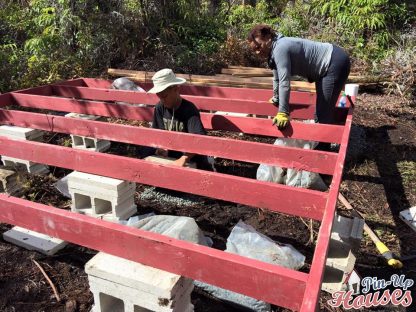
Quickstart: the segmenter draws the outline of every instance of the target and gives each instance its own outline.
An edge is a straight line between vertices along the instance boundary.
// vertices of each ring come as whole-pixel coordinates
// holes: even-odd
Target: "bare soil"
[[[416,109],[399,97],[388,95],[362,94],[359,98],[354,115],[354,123],[341,191],[351,204],[365,216],[368,224],[391,250],[401,257],[416,255],[416,234],[398,218],[400,211],[416,205]],[[15,311],[90,311],[93,302],[84,268],[85,263],[95,255],[96,251],[71,244],[53,256],[46,256],[17,247],[0,239],[0,311],[8,312]],[[212,238],[215,248],[225,249],[226,240],[232,228],[240,219],[256,228],[260,232],[279,242],[291,244],[306,256],[306,264],[302,271],[308,272],[315,244],[310,241],[311,226],[307,220],[211,199],[203,198],[198,207],[156,205],[140,200],[139,195],[147,186],[138,185],[137,200],[140,214],[152,211],[157,214],[167,214],[193,217],[206,235]],[[399,273],[416,280],[416,258],[404,262],[403,270],[392,270],[380,256],[369,238],[365,235],[357,257],[356,270],[362,277],[373,276],[389,279],[392,274]],[[70,202],[51,185],[70,171],[53,167],[52,175],[45,177],[32,177],[25,184],[23,198],[69,210]],[[210,297],[196,288],[191,297],[196,311],[213,312],[237,311],[234,307]],[[217,167],[220,172],[255,178],[256,166],[251,164],[218,159]],[[135,147],[114,143],[110,152],[132,156],[136,153]],[[36,260],[44,269],[56,287],[61,300],[57,301],[50,286],[32,260]],[[321,311],[343,311],[331,308],[326,302],[331,296],[321,293]],[[67,145],[68,136],[51,135],[49,139],[51,143]],[[339,204],[339,213],[348,216],[352,213]],[[10,230],[11,225],[0,224],[0,233]],[[312,226],[315,240],[320,225],[316,222]],[[406,311],[398,307],[387,308],[382,311]],[[286,311],[275,306],[273,311]],[[255,138],[262,141],[271,141],[265,138]],[[416,311],[414,306],[407,311]]]

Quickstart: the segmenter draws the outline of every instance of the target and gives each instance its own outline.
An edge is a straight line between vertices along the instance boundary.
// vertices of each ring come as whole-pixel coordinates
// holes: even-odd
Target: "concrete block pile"
[[[85,173],[74,171],[68,175],[68,190],[72,199],[71,211],[84,214],[109,221],[117,222],[119,220],[126,220],[138,211],[134,201],[134,196],[136,188],[136,184],[132,182]]]
[[[83,136],[71,135],[72,145],[73,148],[93,151],[100,152],[104,152],[108,150],[111,146],[111,142],[107,140],[92,138]],[[100,116],[81,114],[74,113],[70,113],[65,115],[65,117],[72,118],[77,118],[87,120],[93,120],[97,121],[102,120],[102,117]]]
[[[44,132],[40,130],[35,129],[12,126],[6,125],[2,125],[0,128],[0,136],[4,136],[11,139],[21,140],[25,140],[41,142],[43,141]],[[37,163],[27,160],[10,157],[6,156],[2,156],[2,162],[4,166],[12,167],[29,173],[42,175],[49,173],[49,169],[47,165]]]
[[[331,236],[324,277],[322,285],[322,290],[332,293],[342,290],[346,290],[348,277],[352,274],[355,265],[356,259],[354,254],[359,248],[362,237],[364,225],[364,220],[359,218],[352,219],[336,215],[335,216]]]
[[[115,311],[134,312],[146,312],[150,311],[163,312],[190,312],[194,311],[194,307],[191,302],[191,293],[193,289],[193,280],[131,261],[100,252],[89,261],[85,266],[85,271],[88,275],[90,289],[94,297],[94,307],[92,311],[97,312],[111,312]]]

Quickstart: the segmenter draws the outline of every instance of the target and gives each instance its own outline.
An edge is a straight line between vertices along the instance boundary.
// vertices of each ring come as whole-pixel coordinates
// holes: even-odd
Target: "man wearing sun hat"
[[[205,135],[206,133],[201,121],[199,112],[195,105],[189,101],[181,97],[179,91],[179,86],[187,81],[182,78],[176,77],[171,69],[162,69],[154,74],[152,78],[153,84],[153,88],[147,92],[152,93],[157,95],[160,101],[155,107],[152,125],[152,128],[171,131],[184,132],[195,134]],[[179,166],[184,166],[187,162],[191,160],[196,163],[198,169],[212,170],[212,166],[210,165],[206,156],[180,152],[176,151],[167,151],[159,148],[156,153],[163,156],[173,157],[178,159],[173,163]]]

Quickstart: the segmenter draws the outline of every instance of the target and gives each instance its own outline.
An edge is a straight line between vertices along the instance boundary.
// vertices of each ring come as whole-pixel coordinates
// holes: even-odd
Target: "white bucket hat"
[[[150,93],[158,93],[163,91],[167,88],[173,85],[177,85],[185,83],[186,81],[184,78],[180,78],[176,77],[172,70],[166,68],[156,72],[152,78],[153,84],[154,86],[147,92]]]

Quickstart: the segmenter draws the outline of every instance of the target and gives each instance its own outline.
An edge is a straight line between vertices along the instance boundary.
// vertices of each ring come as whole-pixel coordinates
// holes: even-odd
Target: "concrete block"
[[[44,131],[38,130],[36,129],[20,127],[7,125],[1,125],[0,128],[0,136],[5,136],[12,139],[19,139],[37,141],[42,141]]]
[[[138,290],[139,291],[149,293],[164,298],[173,299],[176,293],[180,293],[189,288],[190,285],[193,285],[192,280],[184,277],[148,266],[143,265],[139,263],[100,252],[89,261],[85,266],[86,273],[95,277],[111,281],[117,284],[124,285]]]
[[[327,266],[335,268],[347,273],[352,271],[355,265],[356,258],[348,245],[338,241],[331,240],[329,246],[328,254],[326,264]]]
[[[111,142],[107,140],[93,138],[89,137],[73,135],[71,133],[72,147],[74,148],[95,151],[100,152],[104,152],[110,148]],[[64,116],[70,118],[77,118],[86,120],[90,120],[99,121],[105,119],[101,116],[90,115],[84,114],[73,113],[69,113]]]
[[[3,239],[18,246],[25,248],[29,250],[34,250],[46,255],[52,255],[67,245],[67,242],[60,239],[19,227],[15,226],[10,230],[4,233],[3,234]]]
[[[107,193],[107,191],[115,191],[121,193],[124,188],[129,187],[136,183],[123,180],[116,179],[102,176],[90,174],[77,171],[75,171],[68,175],[68,183],[69,189],[72,183],[84,185],[91,187],[96,187],[101,189],[105,189]]]
[[[154,162],[162,164],[166,164],[168,165],[172,163],[175,159],[176,158],[165,157],[156,155],[152,155],[144,158],[145,160]],[[196,163],[192,162],[190,162],[185,165],[185,166],[191,168],[196,168]]]
[[[93,197],[101,198],[106,200],[119,202],[124,201],[125,198],[133,197],[135,193],[136,189],[136,185],[134,184],[129,185],[119,191],[113,190],[107,190],[103,188],[98,187],[89,185],[86,183],[80,183],[72,181],[68,183],[68,190],[71,192],[87,195]]]
[[[99,152],[104,152],[108,150],[111,146],[111,142],[107,140],[93,138],[81,136],[73,135],[71,133],[72,147],[74,148]]]
[[[95,309],[100,312],[111,311],[111,312],[123,307],[125,312],[130,311],[132,312],[141,311],[174,312],[180,312],[188,310],[193,307],[191,303],[191,294],[193,289],[193,285],[191,285],[181,293],[177,293],[174,299],[170,299],[141,291],[125,285],[115,283],[114,281],[98,278],[92,275],[88,275],[90,289],[94,296]]]
[[[346,290],[347,290],[348,287],[346,282],[345,282],[347,278],[350,273],[346,273],[340,270],[330,267],[326,267],[325,269],[324,276],[321,288],[322,290],[332,294],[337,291]]]
[[[69,190],[72,200],[71,211],[92,216],[101,218],[109,214],[113,215],[107,220],[123,220],[127,219],[137,212],[137,208],[134,202],[134,196],[126,197],[123,201],[113,200],[106,200],[101,198],[91,197],[91,196],[75,192],[73,190]]]
[[[345,236],[352,229],[342,225],[352,225],[352,219],[351,223],[345,222],[337,227],[339,232],[332,233],[327,257],[325,271],[322,286],[322,290],[326,291],[332,294],[337,291],[344,290],[348,288],[347,284],[348,278],[354,269],[356,258],[351,249],[351,240]],[[343,238],[339,237],[342,235]]]
[[[401,219],[415,231],[416,231],[416,206],[415,206],[405,210],[401,211],[399,215]]]
[[[331,235],[331,239],[343,241],[351,246],[353,250],[358,250],[359,248],[363,233],[364,224],[364,220],[360,218],[355,218],[353,219],[340,216],[336,214],[334,218],[333,226]]]
[[[20,159],[15,158],[6,156],[2,156],[2,162],[4,166],[15,168],[18,171],[22,171],[27,172],[33,174],[38,174],[42,175],[47,174],[49,173],[49,169],[47,165],[32,162],[32,161]]]

